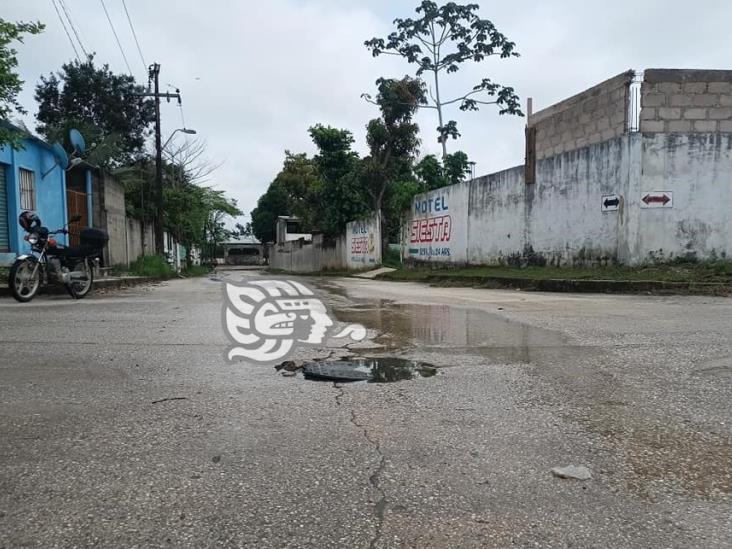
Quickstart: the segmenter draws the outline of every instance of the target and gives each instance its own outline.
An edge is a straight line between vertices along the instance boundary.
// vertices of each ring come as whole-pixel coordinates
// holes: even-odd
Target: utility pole
[[[163,221],[164,211],[163,196],[162,163],[161,128],[159,82],[160,64],[154,63],[150,68],[150,75],[154,80],[155,116],[155,134],[156,156],[155,162],[156,166],[155,187],[156,210],[155,229],[155,245],[156,253],[162,254],[164,250],[164,228]]]
[[[164,214],[163,185],[162,160],[161,126],[160,105],[160,101],[161,97],[166,98],[169,103],[171,98],[177,99],[180,105],[181,99],[180,93],[160,93],[159,88],[159,84],[160,64],[154,62],[149,68],[149,81],[153,81],[153,93],[138,94],[143,97],[153,97],[155,101],[155,140],[156,152],[155,163],[156,165],[155,186],[156,217],[154,226],[155,228],[155,245],[156,253],[162,254],[164,250],[164,226],[163,222]]]

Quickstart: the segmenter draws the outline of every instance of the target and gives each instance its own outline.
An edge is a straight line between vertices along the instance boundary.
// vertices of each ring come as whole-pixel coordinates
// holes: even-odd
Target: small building
[[[225,265],[260,265],[265,263],[264,247],[254,236],[244,236],[235,238],[229,240],[223,244],[224,258]]]
[[[21,148],[15,149],[8,145],[0,147],[0,265],[7,265],[12,263],[17,255],[30,252],[30,246],[24,239],[24,232],[18,223],[18,217],[22,211],[32,210],[37,213],[45,226],[52,230],[63,227],[68,219],[65,171],[58,165],[51,146],[43,140],[31,135],[26,135],[20,140]],[[62,244],[68,244],[67,236],[59,234],[57,240]],[[27,133],[19,128],[14,128],[21,132]],[[8,122],[0,122],[7,127]]]
[[[302,232],[301,223],[301,219],[294,216],[278,216],[276,222],[275,230],[276,240],[277,243],[281,243],[303,239],[306,241],[312,241],[313,237],[311,233],[306,233]]]

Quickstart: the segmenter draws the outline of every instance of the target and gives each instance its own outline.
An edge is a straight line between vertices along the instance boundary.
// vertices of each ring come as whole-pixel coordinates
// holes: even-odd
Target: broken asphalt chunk
[[[579,466],[569,465],[565,467],[555,467],[551,469],[552,474],[557,477],[567,479],[575,479],[583,481],[592,478],[590,470],[584,466]]]

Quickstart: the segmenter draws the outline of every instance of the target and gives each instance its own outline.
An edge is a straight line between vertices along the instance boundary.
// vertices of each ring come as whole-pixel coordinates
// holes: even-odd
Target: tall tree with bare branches
[[[410,63],[417,65],[416,75],[421,78],[425,72],[432,73],[434,80],[434,94],[430,94],[430,102],[419,107],[435,109],[438,115],[438,142],[442,144],[443,156],[447,155],[447,139],[460,137],[455,120],[444,121],[444,107],[458,104],[461,111],[478,111],[481,105],[498,105],[500,115],[509,114],[522,116],[519,100],[512,87],[499,85],[486,78],[463,95],[448,99],[442,98],[440,86],[442,73],[456,73],[462,64],[470,61],[479,62],[494,56],[505,58],[516,57],[515,44],[497,30],[491,20],[483,19],[478,15],[479,4],[460,5],[450,2],[441,7],[431,0],[424,0],[416,9],[419,19],[395,19],[396,30],[385,38],[374,38],[364,43],[375,57],[385,54],[403,57]]]
[[[187,181],[194,184],[202,185],[210,181],[212,175],[224,162],[213,162],[206,156],[207,146],[206,141],[201,139],[188,139],[181,143],[173,141],[165,148],[164,152],[170,161],[170,176],[174,185]]]

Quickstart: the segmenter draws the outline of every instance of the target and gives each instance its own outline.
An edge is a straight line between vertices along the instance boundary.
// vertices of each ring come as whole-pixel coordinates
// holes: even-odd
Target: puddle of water
[[[361,323],[367,327],[391,336],[389,345],[397,348],[416,347],[419,351],[442,352],[478,355],[495,363],[532,362],[532,350],[549,347],[558,347],[567,345],[558,334],[512,321],[480,310],[438,305],[389,304],[375,308],[356,308],[352,306],[335,310],[336,319],[346,323]]]
[[[377,358],[363,358],[345,361],[333,361],[313,362],[305,364],[303,371],[305,379],[316,381],[352,382],[363,381],[371,383],[387,383],[422,378],[432,377],[438,372],[434,366],[428,364],[395,357],[379,357]]]

